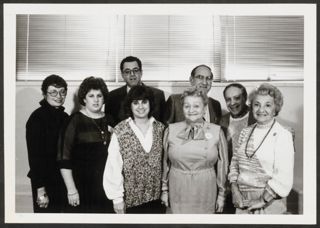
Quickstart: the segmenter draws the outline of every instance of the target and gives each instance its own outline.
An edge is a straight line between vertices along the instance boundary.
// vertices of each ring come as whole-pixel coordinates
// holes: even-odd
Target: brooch
[[[213,137],[211,133],[207,132],[205,134],[205,138],[207,139],[211,139]]]

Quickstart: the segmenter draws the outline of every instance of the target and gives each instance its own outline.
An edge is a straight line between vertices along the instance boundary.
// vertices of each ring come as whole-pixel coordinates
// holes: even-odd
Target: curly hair
[[[152,90],[150,87],[143,85],[137,85],[133,87],[132,87],[127,95],[124,103],[124,107],[125,115],[134,119],[134,118],[131,107],[131,103],[136,100],[149,100],[150,110],[148,114],[148,118],[150,118],[152,115],[153,117],[154,109],[154,95]]]
[[[142,69],[142,63],[140,59],[136,57],[132,56],[128,56],[122,60],[120,64],[120,68],[121,72],[123,71],[123,67],[125,62],[137,62],[137,63],[141,71]]]
[[[66,91],[67,89],[67,84],[65,80],[61,77],[57,75],[53,74],[48,76],[43,80],[41,88],[43,94],[46,94],[47,92],[48,87],[52,85],[53,86],[59,88],[65,88]]]
[[[208,97],[206,93],[205,91],[204,93],[204,91],[200,89],[195,87],[191,87],[191,88],[186,89],[182,94],[180,98],[182,104],[183,104],[185,97],[189,96],[193,96],[202,98],[204,105],[204,106],[208,104]]]
[[[283,96],[280,90],[276,87],[268,83],[262,83],[258,88],[254,90],[250,93],[249,98],[251,108],[252,110],[252,104],[257,95],[267,95],[271,96],[274,100],[275,106],[275,116],[277,116],[281,109],[283,105]]]
[[[104,99],[104,101],[106,101],[108,94],[108,90],[107,86],[102,78],[90,76],[90,77],[85,78],[82,82],[79,87],[78,94],[78,98],[79,102],[81,105],[85,105],[84,100],[88,92],[93,89],[94,90],[99,90],[102,92]]]

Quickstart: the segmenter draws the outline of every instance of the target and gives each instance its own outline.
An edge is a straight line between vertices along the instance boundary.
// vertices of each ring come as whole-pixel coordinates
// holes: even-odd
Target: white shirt
[[[237,146],[238,140],[241,130],[248,126],[249,112],[247,114],[242,117],[238,118],[233,118],[230,114],[229,127],[228,125],[227,137],[227,141],[233,140],[232,141],[232,151],[234,151]]]
[[[122,170],[123,168],[123,161],[120,152],[120,147],[118,139],[115,133],[111,135],[111,139],[108,150],[108,156],[103,177],[103,184],[105,192],[108,198],[112,200],[114,204],[123,202],[124,191]],[[153,122],[156,120],[152,117],[148,121],[149,127],[145,136],[130,117],[126,120],[129,124],[134,133],[137,137],[146,153],[149,153],[151,149],[153,140]]]
[[[210,122],[210,115],[208,105],[206,105],[205,111],[204,118],[206,122]]]

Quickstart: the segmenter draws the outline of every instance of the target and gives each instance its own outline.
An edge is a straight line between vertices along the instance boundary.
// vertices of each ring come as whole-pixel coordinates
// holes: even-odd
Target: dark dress
[[[41,107],[35,110],[30,116],[26,124],[26,138],[28,153],[28,157],[30,169],[28,176],[31,180],[33,203],[34,212],[41,213],[54,213],[61,212],[61,209],[67,201],[66,194],[62,177],[56,161],[58,136],[63,124],[68,119],[68,114],[64,112],[64,108],[62,107],[56,108],[50,105],[45,99],[40,102]],[[37,196],[37,189],[44,186],[49,199],[49,203],[47,208],[40,208],[36,202]]]
[[[76,207],[68,206],[65,211],[67,212],[80,213],[113,213],[113,206],[112,201],[108,200],[103,189],[103,174],[108,153],[107,150],[110,140],[110,133],[108,130],[108,125],[107,120],[105,117],[97,119],[90,118],[80,112],[76,112],[71,116],[61,139],[59,156],[58,157],[60,168],[71,169],[74,181],[80,197],[80,205]],[[104,134],[101,133],[102,130]]]

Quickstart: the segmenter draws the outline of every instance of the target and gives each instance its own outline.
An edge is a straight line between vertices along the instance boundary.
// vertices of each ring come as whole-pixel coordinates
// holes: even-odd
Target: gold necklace
[[[91,118],[90,118],[91,120],[100,132],[101,137],[103,141],[103,144],[106,145],[107,145],[108,137],[107,133],[105,133],[107,132],[101,129],[103,128],[99,128],[101,127],[97,124],[95,119]]]

